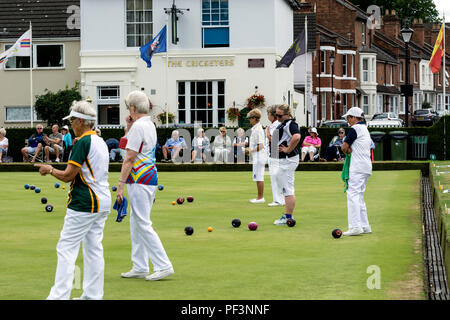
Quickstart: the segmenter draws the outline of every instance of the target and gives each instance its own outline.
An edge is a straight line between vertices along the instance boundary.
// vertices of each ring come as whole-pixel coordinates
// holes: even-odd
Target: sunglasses
[[[37,128],[37,130],[43,130],[43,128]]]
[[[71,125],[73,122],[75,122],[75,120],[79,119],[77,118],[71,117],[73,118],[69,118],[68,120]]]
[[[283,114],[276,114],[275,116],[278,118],[281,118],[285,115]]]

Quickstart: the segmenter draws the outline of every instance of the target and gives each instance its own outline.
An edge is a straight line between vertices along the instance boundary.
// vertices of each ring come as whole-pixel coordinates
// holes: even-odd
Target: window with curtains
[[[152,40],[153,36],[153,21],[152,0],[126,0],[126,25],[127,47],[139,47],[144,45]]]
[[[321,116],[322,120],[326,120],[326,112],[327,96],[326,92],[322,92],[321,95]]]
[[[363,108],[362,108],[365,115],[369,114],[369,97],[368,95],[364,95],[363,98]]]
[[[217,47],[229,47],[230,42],[229,35],[229,19],[228,0],[202,0],[202,48]]]

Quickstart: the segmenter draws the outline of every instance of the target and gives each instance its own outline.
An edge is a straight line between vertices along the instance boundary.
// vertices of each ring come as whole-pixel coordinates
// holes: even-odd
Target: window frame
[[[219,6],[217,14],[220,19],[216,21],[212,20],[213,13],[212,0],[203,0],[200,2],[201,18],[201,48],[214,48],[229,47],[231,46],[230,31],[229,0],[219,0]],[[228,43],[209,45],[211,44],[205,44],[205,29],[226,29],[228,33]],[[205,14],[204,11],[203,4],[205,1],[209,1],[209,15],[211,20],[203,20]],[[221,20],[223,12],[222,10],[226,11],[227,16],[227,20]],[[221,7],[222,2],[228,3],[226,9]]]
[[[8,112],[7,109],[10,108],[12,109],[17,108],[24,108],[28,109],[28,110],[27,114],[30,115],[30,106],[4,106],[5,112],[5,123],[16,123],[21,122],[19,123],[25,122],[29,122],[32,120],[28,119],[22,119],[8,120],[7,117]],[[38,119],[38,115],[35,108],[33,110],[33,122],[40,122],[44,121],[42,119]]]
[[[155,33],[154,26],[154,0],[148,0],[151,1],[151,8],[149,11],[146,7],[144,10],[144,5],[146,0],[133,0],[135,10],[128,10],[128,0],[124,0],[124,5],[125,9],[124,16],[124,33],[125,41],[124,39],[125,48],[129,49],[138,48],[146,44],[151,41],[154,37]],[[136,33],[136,28],[134,34],[130,34],[130,36],[134,36],[134,40],[136,45],[136,37],[143,37],[143,42],[141,45],[129,46],[128,41],[129,34],[128,33],[128,25],[132,24],[135,26],[139,24],[143,26],[143,25],[147,24],[151,26],[151,33],[149,34],[140,33]],[[142,20],[145,20],[145,12],[151,12],[151,22],[145,21],[136,21],[135,17],[132,22],[128,22],[128,12],[132,12],[136,18],[136,12],[142,12]],[[138,11],[136,9],[136,1],[141,1],[143,9]],[[145,37],[148,35],[148,38]]]
[[[62,70],[66,68],[66,50],[65,43],[61,42],[57,42],[53,43],[49,42],[44,43],[33,43],[31,50],[32,70]],[[44,67],[37,67],[37,56],[38,52],[36,48],[40,46],[62,46],[62,66]],[[8,62],[6,62],[4,70],[12,71],[16,70],[18,71],[29,70],[29,67],[21,68],[14,68],[8,67]],[[5,51],[15,44],[4,43],[4,47]],[[23,57],[29,59],[29,56]]]

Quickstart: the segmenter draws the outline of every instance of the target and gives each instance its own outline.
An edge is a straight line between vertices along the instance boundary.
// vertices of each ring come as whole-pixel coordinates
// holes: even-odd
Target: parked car
[[[437,122],[439,120],[439,116],[437,112],[434,110],[430,108],[426,109],[423,109],[415,110],[412,117],[412,125],[415,126],[430,126]]]
[[[394,120],[400,121],[403,125],[403,120],[399,118],[397,114],[393,113],[387,112],[385,113],[380,113],[374,114],[371,120],[371,121],[378,120],[385,120],[389,121]]]
[[[370,127],[403,127],[403,123],[400,119],[398,120],[390,119],[392,120],[372,120],[367,123],[367,126]]]
[[[320,127],[325,127],[336,128],[347,127],[349,126],[346,120],[341,119],[339,120],[331,120],[323,121],[321,122]]]

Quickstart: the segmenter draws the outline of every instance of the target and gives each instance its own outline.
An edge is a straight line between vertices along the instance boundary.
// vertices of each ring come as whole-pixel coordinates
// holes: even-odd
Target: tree
[[[62,126],[63,122],[62,118],[69,114],[70,108],[73,101],[77,101],[81,100],[81,95],[79,91],[79,82],[76,82],[74,87],[70,88],[66,85],[65,89],[54,93],[45,88],[45,94],[36,96],[35,109],[40,118],[46,121],[48,126],[55,124]]]
[[[364,11],[366,11],[368,6],[373,5],[378,5],[381,9],[381,14],[384,14],[385,10],[387,9],[396,11],[400,19],[402,25],[404,24],[404,20],[407,19],[411,20],[415,18],[417,19],[421,19],[425,22],[433,22],[439,20],[439,13],[436,8],[436,6],[432,0],[350,0],[351,3],[360,7]]]

